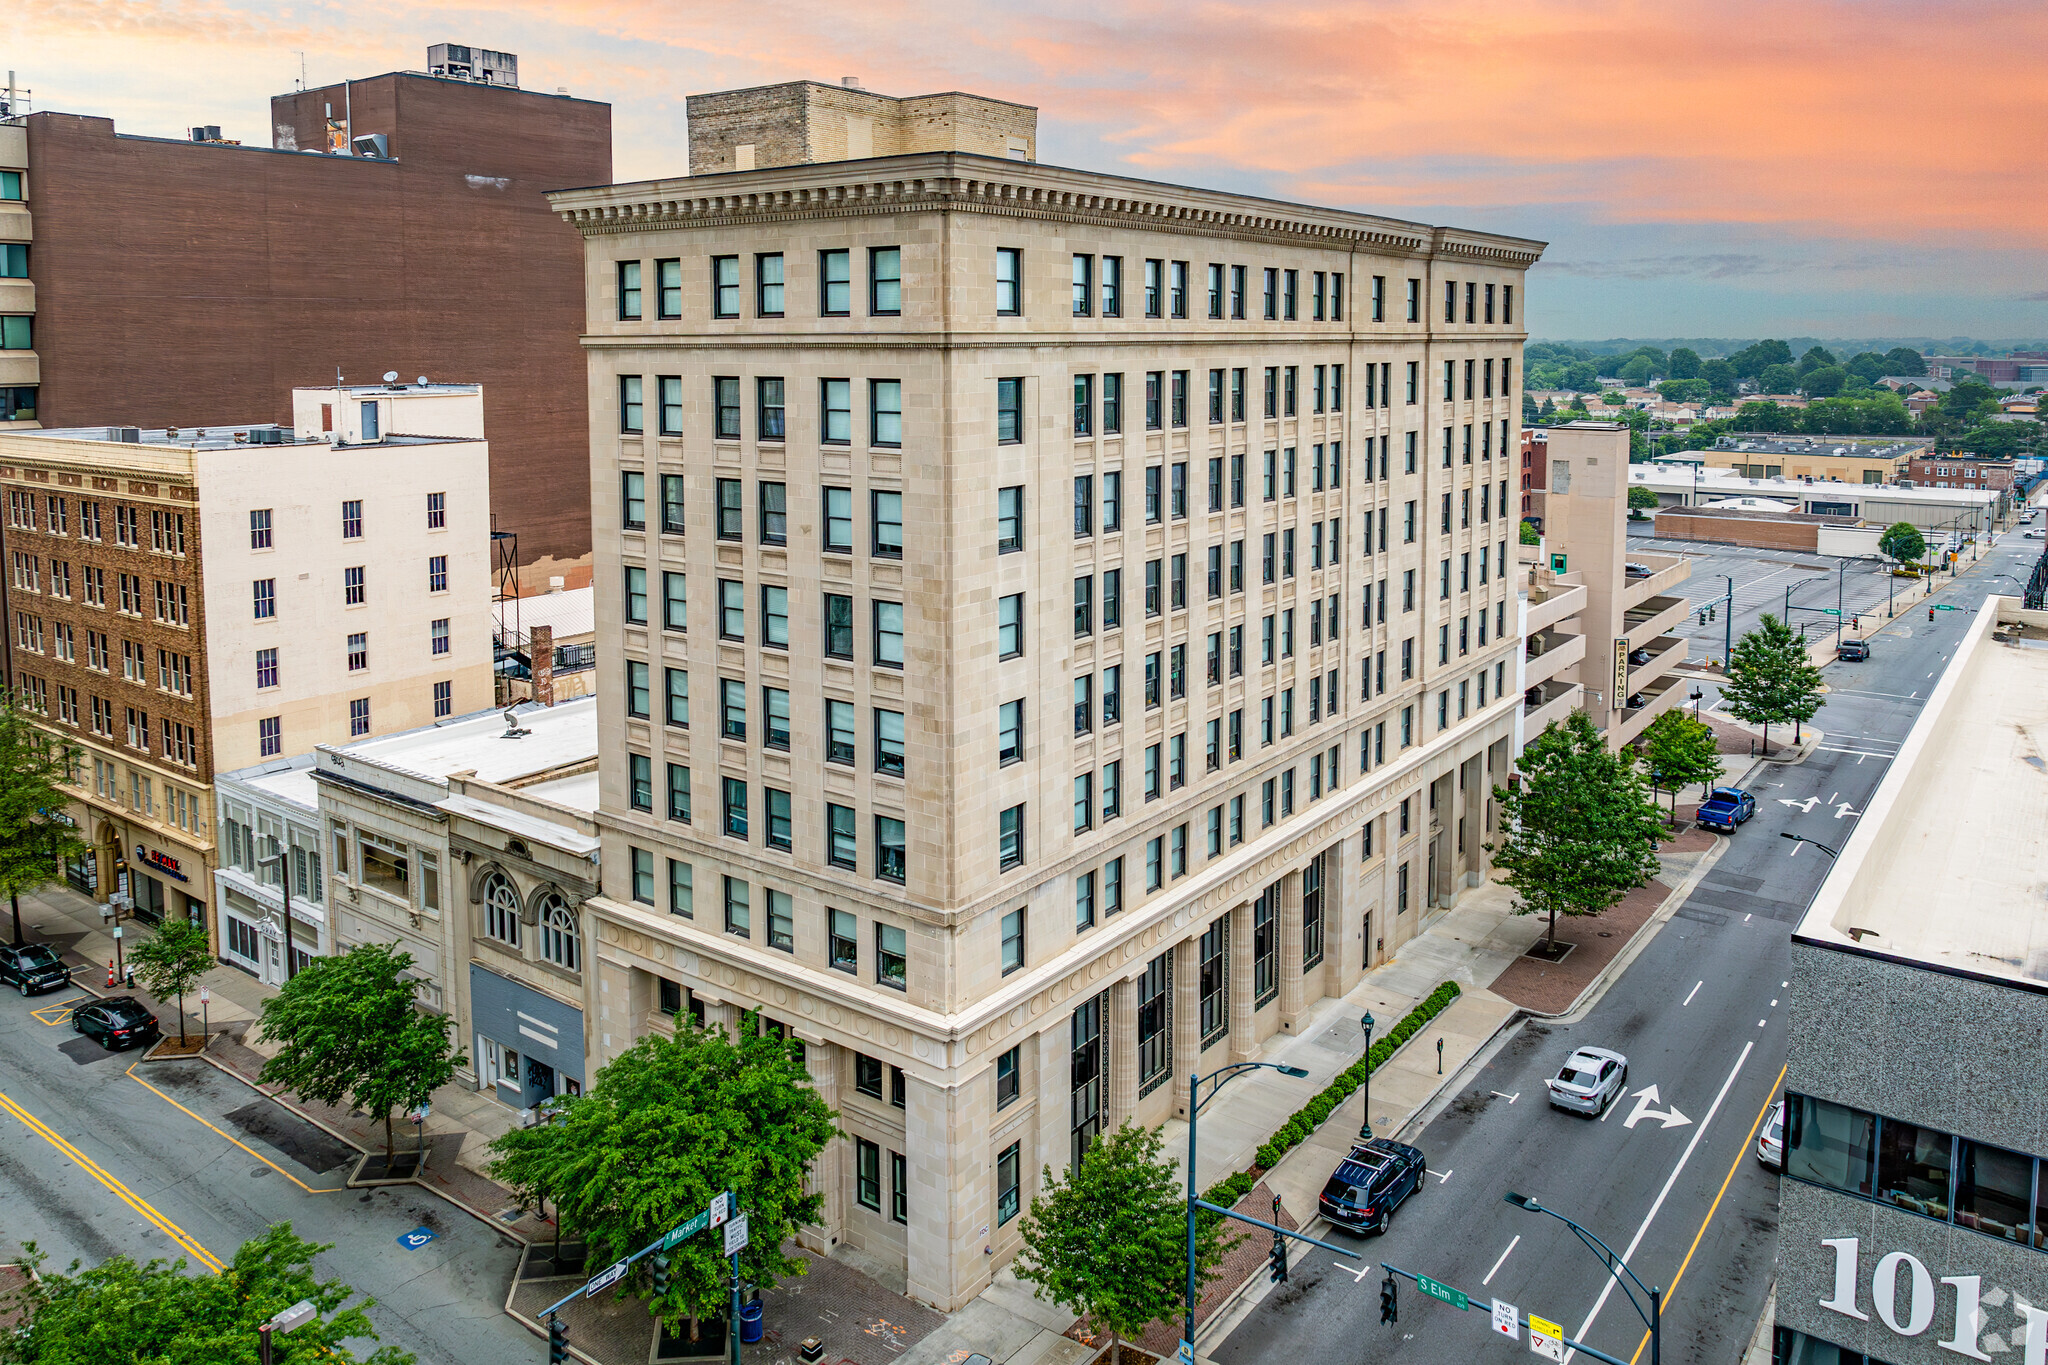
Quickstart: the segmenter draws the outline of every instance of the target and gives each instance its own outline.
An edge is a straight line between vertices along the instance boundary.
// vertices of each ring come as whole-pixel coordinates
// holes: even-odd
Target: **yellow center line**
[[[279,1173],[306,1192],[315,1194],[342,1192],[343,1186],[332,1189],[318,1189],[308,1186],[289,1171],[224,1131],[135,1074],[135,1063],[125,1073],[139,1084],[218,1135]]]
[[[1668,1310],[1678,1284],[1713,1218],[1734,1174],[1750,1151],[1750,1147],[1763,1120],[1779,1097],[1779,1090],[1789,1066],[1783,1066],[1764,1103],[1743,1142],[1739,1147],[1735,1158],[1687,1253],[1663,1298],[1663,1310]],[[1647,1330],[1630,1360],[1630,1365],[1635,1365],[1649,1344],[1650,1334]]]
[[[75,1147],[4,1094],[0,1092],[0,1106],[51,1145],[69,1157],[82,1169],[157,1227],[214,1273],[223,1271],[223,1263],[188,1234]]]

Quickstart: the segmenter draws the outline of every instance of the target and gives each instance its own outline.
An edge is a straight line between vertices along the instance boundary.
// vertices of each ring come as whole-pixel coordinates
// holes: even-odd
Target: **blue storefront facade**
[[[584,1025],[582,1009],[472,962],[469,979],[474,1064],[480,1089],[493,1092],[500,1101],[519,1109],[532,1109],[551,1096],[582,1093],[585,1081]]]

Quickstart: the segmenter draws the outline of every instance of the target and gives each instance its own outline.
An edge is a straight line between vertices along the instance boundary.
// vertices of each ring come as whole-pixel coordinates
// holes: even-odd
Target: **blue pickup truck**
[[[1697,821],[1702,827],[1732,834],[1736,826],[1750,819],[1755,813],[1755,799],[1749,792],[1738,788],[1725,787],[1713,789],[1698,811]]]

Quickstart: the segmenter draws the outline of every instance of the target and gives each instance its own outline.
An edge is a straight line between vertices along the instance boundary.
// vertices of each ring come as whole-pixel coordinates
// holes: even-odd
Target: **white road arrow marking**
[[[1815,795],[1800,801],[1789,798],[1778,798],[1781,804],[1800,809],[1803,813],[1810,813],[1819,802],[1819,796]]]
[[[1659,1110],[1654,1107],[1661,1099],[1657,1087],[1653,1084],[1633,1093],[1637,1100],[1636,1106],[1623,1124],[1632,1130],[1641,1119],[1657,1119],[1665,1129],[1691,1124],[1692,1120],[1674,1106],[1667,1110]]]
[[[1850,803],[1843,802],[1838,804],[1834,818],[1839,819],[1851,816],[1859,816],[1862,812],[1852,809]]]

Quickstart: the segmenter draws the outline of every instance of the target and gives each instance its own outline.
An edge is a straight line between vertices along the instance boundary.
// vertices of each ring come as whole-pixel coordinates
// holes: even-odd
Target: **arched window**
[[[511,882],[501,873],[494,871],[487,875],[483,888],[482,899],[484,910],[484,931],[488,936],[514,947],[519,946],[519,897]]]
[[[571,971],[580,970],[580,941],[577,917],[559,895],[549,891],[539,901],[540,955],[546,960]]]

